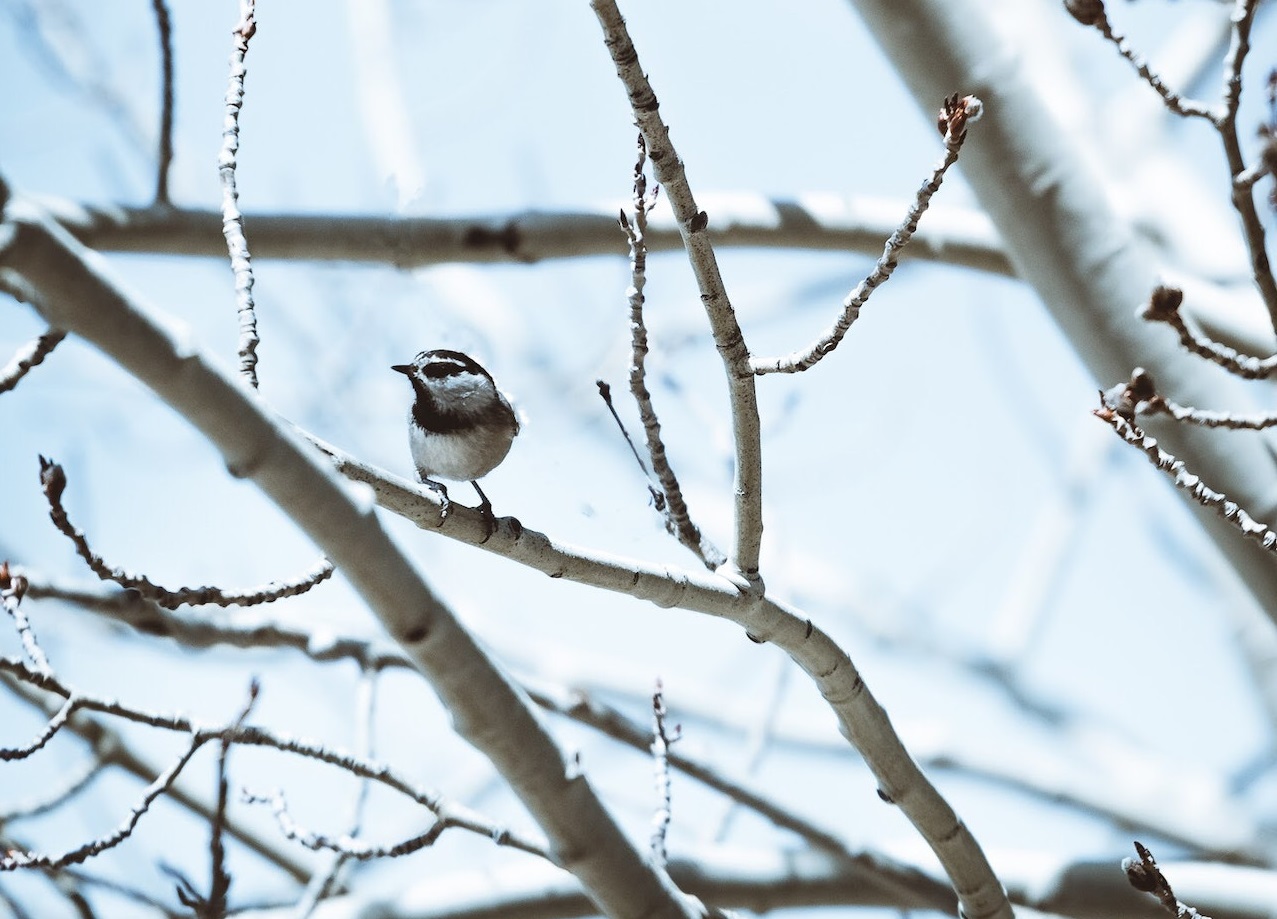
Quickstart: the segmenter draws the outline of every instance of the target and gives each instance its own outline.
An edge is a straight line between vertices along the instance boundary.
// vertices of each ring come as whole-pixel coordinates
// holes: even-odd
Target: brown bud
[[[41,484],[51,502],[60,502],[61,496],[65,489],[67,482],[65,474],[61,466],[53,461],[41,456],[39,457],[41,472]]]
[[[1157,886],[1157,877],[1148,871],[1143,863],[1127,856],[1121,863],[1129,882],[1134,888],[1143,892],[1153,892]]]
[[[1150,374],[1142,368],[1136,368],[1132,373],[1127,389],[1131,399],[1137,404],[1149,401],[1157,397],[1156,388]]]
[[[1165,285],[1158,285],[1151,294],[1148,302],[1143,309],[1141,313],[1142,318],[1151,321],[1168,321],[1176,315],[1183,300],[1183,290]]]
[[[1065,0],[1065,8],[1078,22],[1086,26],[1095,26],[1108,25],[1103,0]]]

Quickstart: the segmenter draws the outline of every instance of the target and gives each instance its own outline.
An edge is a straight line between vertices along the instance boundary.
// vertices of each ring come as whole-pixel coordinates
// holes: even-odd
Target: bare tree
[[[696,31],[698,13],[663,40],[650,12],[591,0],[590,89],[629,135],[624,157],[604,165],[621,208],[534,205],[481,216],[413,215],[419,195],[450,209],[410,126],[499,59],[508,94],[544,75],[522,70],[550,52],[539,32],[529,43],[517,4],[446,20],[383,0],[347,4],[352,70],[310,70],[353,102],[374,167],[392,182],[394,217],[312,212],[356,174],[302,198],[312,213],[263,207],[254,151],[288,145],[290,158],[320,156],[336,176],[347,156],[349,127],[327,105],[325,129],[344,136],[308,147],[280,122],[254,121],[254,106],[283,87],[290,106],[328,97],[320,82],[303,87],[307,48],[335,9],[288,11],[239,0],[219,103],[185,102],[184,59],[203,50],[163,0],[147,9],[158,37],[157,152],[149,161],[150,204],[55,198],[6,171],[0,201],[0,286],[30,310],[12,309],[15,352],[0,382],[20,421],[5,451],[8,503],[0,593],[14,634],[0,677],[9,692],[0,757],[30,800],[0,801],[0,902],[15,915],[720,916],[781,906],[929,910],[972,919],[1031,914],[1264,916],[1277,888],[1266,785],[1276,760],[1271,732],[1277,594],[1270,415],[1249,411],[1243,379],[1267,379],[1277,302],[1266,253],[1277,133],[1277,78],[1268,78],[1266,106],[1244,107],[1265,22],[1257,0],[1164,12],[1168,61],[1145,60],[1122,19],[1153,6],[910,1],[852,4],[926,116],[927,132],[874,122],[869,92],[835,105],[860,143],[918,163],[900,200],[716,196],[696,181],[698,139],[719,130],[711,99],[687,146],[670,114],[692,93],[658,64],[688,36],[723,44],[731,61],[732,35]],[[496,518],[394,472],[409,467],[400,420],[411,394],[388,370],[438,345],[476,352],[528,409],[512,458],[493,474]],[[1071,419],[1040,411],[1052,353],[1038,331],[1031,354],[994,353],[974,388],[939,362],[968,361],[947,322],[1016,281],[1022,307],[1031,288],[1103,390],[1096,415],[1171,477],[1215,548],[1207,548],[1164,502],[1153,475],[1088,415],[1096,405],[1078,371]],[[119,71],[83,67],[120,53],[72,3],[14,4],[10,30],[85,109],[123,124],[143,108]],[[800,258],[778,294],[758,250],[860,255],[838,305]],[[553,109],[572,109],[584,87],[533,94],[515,106],[550,152],[565,146]],[[1095,118],[1081,131],[1078,107],[1127,86],[1105,114],[1160,132],[1158,150]],[[1220,139],[1225,169],[1198,174],[1175,144],[1197,126]],[[1157,198],[1166,175],[1232,213],[1240,235],[1184,204]],[[430,34],[431,48],[460,55],[446,82],[430,77],[429,54],[404,60],[405,35]],[[501,108],[471,108],[442,130],[502,131]],[[186,166],[198,114],[221,128],[203,163]],[[1194,646],[1186,616],[1208,609],[1221,646]],[[890,282],[904,258],[938,264],[911,288]],[[1180,241],[1207,226],[1223,256],[1186,252]],[[945,204],[959,168],[974,202]],[[776,142],[766,114],[741,137]],[[1004,457],[985,437],[1020,429]],[[487,27],[490,40],[465,48],[460,35]]]

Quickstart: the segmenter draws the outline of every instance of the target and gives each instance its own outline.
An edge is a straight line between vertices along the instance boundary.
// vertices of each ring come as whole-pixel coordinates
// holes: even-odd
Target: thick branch
[[[1029,42],[1017,41],[1010,22],[976,0],[851,0],[905,81],[923,113],[929,113],[954,86],[978,95],[985,104],[985,117],[963,152],[963,173],[1000,232],[1019,273],[1036,291],[1097,381],[1125,379],[1133,367],[1143,365],[1158,379],[1177,381],[1176,394],[1191,404],[1238,406],[1234,387],[1222,384],[1217,370],[1180,353],[1171,337],[1146,328],[1133,312],[1158,282],[1158,268],[1150,252],[1110,206],[1103,177],[1095,171],[1084,140],[1063,129],[1051,115],[1052,103],[1041,88],[1050,85]],[[1277,468],[1263,443],[1221,438],[1206,429],[1176,426],[1160,433],[1166,446],[1221,489],[1265,519],[1277,519]],[[1277,566],[1262,548],[1243,543],[1232,528],[1206,513],[1197,517],[1270,615],[1277,615]]]
[[[551,840],[556,859],[579,878],[601,909],[616,917],[681,917],[695,914],[662,871],[656,871],[617,826],[583,776],[573,769],[528,702],[433,593],[379,524],[371,505],[356,501],[328,463],[274,420],[249,390],[216,369],[182,339],[158,324],[106,275],[99,261],[31,205],[10,201],[0,233],[0,263],[20,272],[40,293],[47,320],[96,344],[185,416],[218,446],[234,474],[249,477],[319,544],[421,669],[453,716],[456,730],[491,759]]]
[[[431,491],[356,460],[329,445],[322,446],[345,476],[371,485],[380,506],[406,517],[427,531],[436,531],[539,570],[553,578],[562,578],[647,600],[663,607],[677,607],[731,620],[759,641],[770,641],[784,650],[811,678],[837,716],[842,734],[860,753],[879,782],[881,794],[899,807],[937,854],[963,898],[967,916],[1006,916],[993,907],[1007,902],[978,844],[947,802],[925,776],[902,744],[887,714],[869,690],[845,650],[798,611],[769,597],[759,598],[727,578],[627,559],[557,543],[506,518],[492,533],[478,511],[459,507],[441,524],[439,520],[439,498]]]
[[[625,240],[616,230],[616,207],[557,212],[536,211],[452,218],[246,213],[244,220],[253,227],[253,258],[374,263],[406,268],[453,262],[530,264],[551,259],[627,254]],[[877,255],[897,224],[904,203],[818,193],[787,200],[737,193],[702,196],[715,215],[707,231],[716,246],[811,250]],[[200,209],[105,207],[43,197],[39,202],[83,244],[101,250],[226,258],[220,213]],[[998,239],[982,213],[958,208],[935,207],[902,256],[1011,276],[1014,272]],[[671,215],[659,208],[651,214],[645,241],[650,252],[683,251],[682,237]]]

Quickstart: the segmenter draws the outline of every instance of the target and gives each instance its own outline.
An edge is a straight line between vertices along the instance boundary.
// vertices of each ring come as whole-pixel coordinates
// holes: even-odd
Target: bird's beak
[[[407,365],[401,364],[399,365],[392,365],[390,369],[397,372],[407,375],[411,375],[414,369],[412,365]]]

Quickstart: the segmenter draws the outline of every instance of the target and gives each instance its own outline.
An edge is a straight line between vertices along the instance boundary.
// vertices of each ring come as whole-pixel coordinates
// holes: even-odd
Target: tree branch
[[[533,264],[541,261],[606,254],[625,256],[627,243],[616,231],[616,206],[560,212],[528,211],[494,215],[447,218],[249,213],[243,219],[252,226],[254,259],[311,260],[385,264],[404,269],[451,262]],[[877,255],[895,228],[904,202],[815,193],[786,201],[748,192],[703,196],[716,217],[707,231],[716,246],[812,250]],[[221,213],[206,210],[95,205],[42,196],[39,203],[84,245],[104,251],[143,252],[226,258],[227,248],[221,233]],[[1010,277],[1015,273],[985,215],[973,210],[937,207],[931,209],[927,226],[920,227],[902,257],[948,264]],[[671,214],[659,207],[651,215],[645,242],[650,252],[684,251],[681,236]]]
[[[752,591],[761,595],[763,587],[758,568],[762,533],[762,466],[757,398],[747,346],[722,280],[711,241],[706,232],[710,217],[698,208],[681,161],[660,116],[658,100],[641,66],[619,10],[613,0],[591,0],[619,78],[625,87],[636,122],[643,135],[656,177],[672,206],[727,378],[735,447],[735,537],[729,560]]]
[[[601,909],[615,917],[688,917],[696,914],[663,873],[654,869],[616,824],[584,777],[574,771],[525,698],[432,592],[380,525],[370,504],[356,501],[328,463],[271,417],[251,393],[219,372],[185,341],[159,325],[113,283],[100,263],[31,204],[9,201],[0,230],[0,263],[18,271],[39,291],[47,320],[92,341],[180,412],[216,444],[233,473],[250,478],[323,549],[426,676],[452,715],[457,731],[489,757],[549,837],[561,865],[577,875]]]
[[[1084,139],[1073,136],[1053,118],[1044,65],[1030,43],[1017,40],[1013,24],[976,0],[851,0],[926,114],[955,86],[980,97],[986,109],[979,131],[963,151],[963,174],[998,229],[1022,278],[1033,286],[1096,380],[1124,379],[1139,364],[1161,379],[1172,379],[1199,404],[1235,404],[1236,391],[1211,368],[1182,354],[1166,336],[1151,335],[1133,312],[1158,282],[1159,269],[1149,249],[1111,208],[1103,175],[1094,170]],[[1163,433],[1167,446],[1257,515],[1277,517],[1277,470],[1266,447],[1258,441],[1220,440],[1213,431],[1174,425]],[[1277,616],[1277,569],[1268,553],[1236,539],[1236,532],[1207,513],[1197,518],[1270,616]]]

